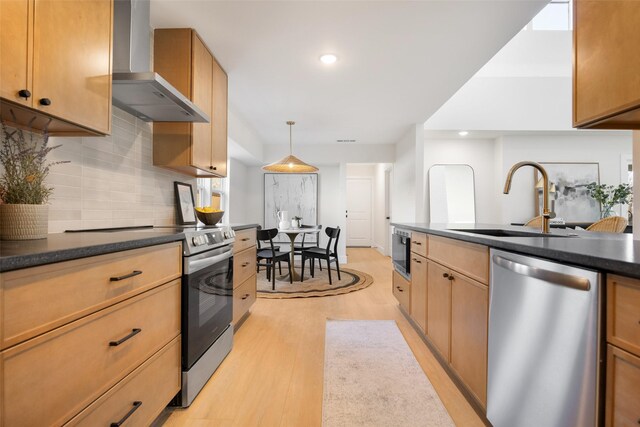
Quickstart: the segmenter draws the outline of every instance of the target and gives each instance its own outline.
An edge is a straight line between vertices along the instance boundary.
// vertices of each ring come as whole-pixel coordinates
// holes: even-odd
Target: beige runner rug
[[[324,374],[323,427],[349,427],[362,426],[375,427],[400,426],[404,427],[423,426],[428,427],[454,426],[453,422],[402,335],[394,320],[327,320],[326,329]]]

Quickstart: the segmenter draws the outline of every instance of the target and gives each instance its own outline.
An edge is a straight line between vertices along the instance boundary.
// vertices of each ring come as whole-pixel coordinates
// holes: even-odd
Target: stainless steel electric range
[[[230,325],[232,320],[233,284],[233,245],[235,233],[230,228],[184,228],[183,255],[182,300],[182,389],[172,403],[184,407],[189,406],[232,348],[233,336],[233,329]]]

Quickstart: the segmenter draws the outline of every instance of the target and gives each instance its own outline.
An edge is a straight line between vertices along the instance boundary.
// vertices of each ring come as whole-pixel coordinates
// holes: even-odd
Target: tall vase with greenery
[[[54,189],[44,182],[53,165],[67,162],[47,162],[47,153],[60,146],[49,146],[47,132],[41,136],[28,131],[11,128],[2,121],[0,137],[0,164],[2,168],[2,175],[0,179],[0,240],[25,240],[46,238],[48,231],[48,206],[46,202]]]
[[[601,204],[601,218],[605,218],[613,215],[613,207],[619,204],[626,204],[630,203],[632,194],[632,187],[627,184],[621,184],[617,186],[602,184],[598,184],[593,182],[587,185],[587,194]]]

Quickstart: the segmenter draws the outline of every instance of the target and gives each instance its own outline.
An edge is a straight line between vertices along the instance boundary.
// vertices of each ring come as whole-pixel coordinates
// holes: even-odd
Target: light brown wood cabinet
[[[41,0],[2,0],[0,4],[0,102],[2,119],[21,127],[42,131],[46,128],[51,135],[64,135],[79,136],[111,133],[111,84],[113,5],[112,0],[95,0],[90,2],[78,0],[63,1]]]
[[[185,123],[179,122],[153,123],[153,164],[189,175],[200,177],[225,177],[227,173],[227,103],[228,82],[226,74],[194,29],[185,29],[156,29],[154,33],[154,69],[186,96],[206,114],[210,117],[210,123]]]
[[[607,373],[605,423],[606,427],[617,427],[636,426],[640,421],[640,358],[632,354],[611,345],[607,345]]]
[[[604,129],[640,129],[640,76],[637,71],[640,67],[640,7],[640,2],[631,0],[613,1],[591,0],[574,0],[573,84],[573,126],[581,128]]]
[[[446,360],[450,362],[451,313],[451,283],[449,269],[446,268],[432,261],[428,261],[427,310],[427,335],[435,345]]]
[[[83,413],[72,422],[89,425],[98,420],[116,422],[131,409],[131,401],[145,401],[145,408],[135,416],[143,425],[156,418],[180,388],[181,369],[179,356],[181,296],[181,243],[169,244],[0,273],[0,306],[10,309],[9,315],[3,311],[0,325],[3,347],[0,356],[0,425],[63,425]],[[149,372],[143,367],[161,365],[164,372]],[[164,379],[161,387],[148,387],[156,377]],[[57,288],[62,293],[55,295]]]
[[[410,266],[411,276],[411,315],[423,332],[426,333],[427,323],[427,259],[415,253],[412,253]]]
[[[451,329],[450,360],[452,366],[482,405],[486,407],[488,324],[488,287],[462,275],[450,272],[453,277],[451,292]]]
[[[607,360],[605,425],[611,427],[636,425],[640,420],[640,279],[625,277],[610,274],[607,278]]]
[[[402,276],[401,274],[394,270],[392,274],[392,292],[395,297],[398,301],[400,305],[405,311],[407,314],[411,314],[411,283]]]
[[[407,282],[394,270],[394,293],[402,305],[407,303],[402,301],[410,299],[411,310],[405,310],[414,322],[414,326],[423,333],[451,374],[457,378],[464,386],[470,399],[479,411],[486,407],[488,335],[489,263],[489,248],[486,246],[423,233],[412,232],[412,241],[420,243],[411,246],[411,283]],[[408,289],[409,299],[405,295],[404,288]]]
[[[234,333],[240,327],[248,315],[251,307],[256,300],[257,290],[256,253],[257,253],[256,242],[256,228],[250,228],[236,232],[234,247],[234,263],[233,267],[234,271],[233,280],[233,317]]]

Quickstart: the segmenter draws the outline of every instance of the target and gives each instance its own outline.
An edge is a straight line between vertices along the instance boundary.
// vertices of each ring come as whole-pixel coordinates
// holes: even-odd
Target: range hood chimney
[[[114,105],[145,121],[162,122],[209,122],[210,118],[185,96],[158,74],[150,70],[151,66],[150,53],[151,55],[150,0],[114,0],[113,72],[112,79],[112,100]]]

